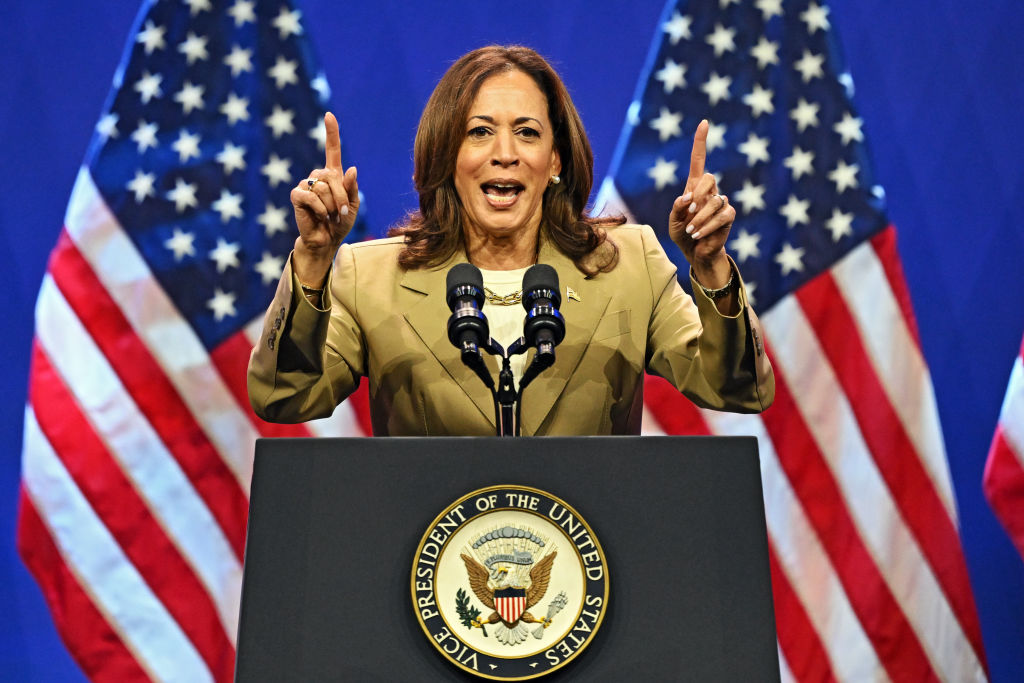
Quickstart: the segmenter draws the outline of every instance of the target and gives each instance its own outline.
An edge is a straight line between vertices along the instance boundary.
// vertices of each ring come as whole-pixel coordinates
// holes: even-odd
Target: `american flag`
[[[1024,559],[1024,339],[1014,362],[983,476],[983,489],[987,499],[1020,554]]]
[[[827,6],[816,0],[682,0],[666,6],[598,204],[662,228],[686,177],[692,134],[702,118],[710,120],[707,165],[739,213],[726,247],[736,258],[767,334],[778,387],[774,406],[758,417],[698,411],[659,379],[647,380],[645,427],[649,432],[756,435],[759,440],[779,646],[783,681],[986,680],[987,668],[978,619],[958,533],[958,518],[930,376],[922,353],[883,192],[874,177],[861,121],[852,102],[854,85],[844,66]],[[666,237],[666,249],[686,273],[681,253]]]
[[[161,0],[143,5],[71,196],[63,226],[40,289],[24,432],[23,475],[18,526],[19,551],[42,589],[63,640],[87,676],[96,681],[166,680],[227,681],[232,679],[253,446],[258,436],[347,435],[362,433],[359,415],[346,405],[328,421],[301,426],[269,425],[258,420],[249,409],[244,382],[248,355],[296,234],[290,224],[289,189],[310,170],[324,165],[322,120],[329,98],[328,85],[313,56],[301,13],[289,0]]]

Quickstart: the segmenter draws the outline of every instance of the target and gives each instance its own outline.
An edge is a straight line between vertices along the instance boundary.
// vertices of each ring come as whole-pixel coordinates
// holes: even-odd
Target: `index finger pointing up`
[[[327,112],[324,117],[325,135],[325,168],[341,169],[342,167],[340,134],[337,119],[332,113]]]
[[[689,175],[691,179],[699,178],[704,174],[706,155],[706,142],[708,133],[709,125],[708,121],[704,118],[698,126],[695,133],[691,156]]]

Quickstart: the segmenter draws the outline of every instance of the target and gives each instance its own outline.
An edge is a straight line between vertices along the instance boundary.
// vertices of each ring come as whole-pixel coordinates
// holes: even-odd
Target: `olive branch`
[[[470,606],[470,599],[465,590],[460,588],[457,592],[456,599],[456,605],[457,613],[462,623],[468,628],[472,629],[473,625],[472,621],[478,617],[482,613],[474,606]],[[486,629],[481,622],[481,627],[484,637],[487,637]]]

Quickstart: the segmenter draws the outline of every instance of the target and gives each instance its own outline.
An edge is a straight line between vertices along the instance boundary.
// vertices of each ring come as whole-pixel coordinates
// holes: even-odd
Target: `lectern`
[[[439,681],[483,680],[454,666],[439,653],[417,619],[409,589],[415,554],[434,518],[468,492],[495,485],[535,486],[567,502],[585,519],[602,546],[609,578],[607,609],[590,645],[573,660],[540,681],[778,681],[779,675],[766,534],[756,439],[739,437],[590,437],[586,438],[439,438],[263,439],[257,442],[246,549],[236,672],[237,681]]]

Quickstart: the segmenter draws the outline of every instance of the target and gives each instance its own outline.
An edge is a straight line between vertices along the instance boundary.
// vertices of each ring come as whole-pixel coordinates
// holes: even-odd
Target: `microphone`
[[[545,264],[535,264],[524,274],[522,302],[527,314],[524,324],[524,337],[528,345],[537,347],[537,360],[547,366],[554,364],[554,347],[563,340],[565,333],[565,321],[559,310],[561,301],[558,276],[554,268]]]
[[[463,362],[471,367],[483,364],[479,351],[481,346],[486,347],[490,339],[488,323],[485,316],[481,311],[484,301],[482,274],[478,268],[468,263],[460,263],[450,269],[446,277],[446,301],[452,312],[447,324],[447,331],[450,342],[460,350]]]

